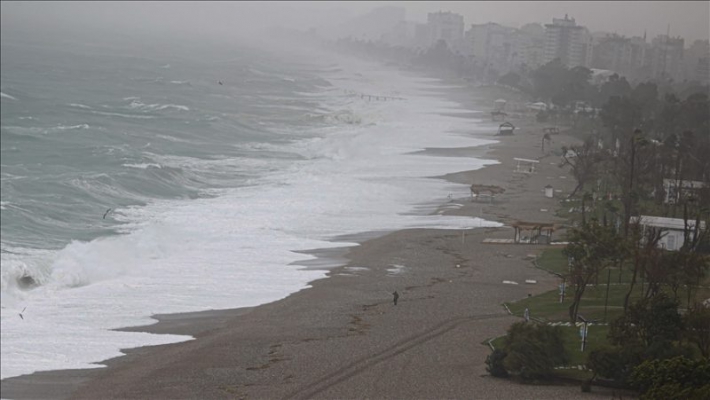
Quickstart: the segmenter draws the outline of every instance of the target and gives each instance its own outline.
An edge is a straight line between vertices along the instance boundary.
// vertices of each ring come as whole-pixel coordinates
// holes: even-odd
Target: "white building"
[[[428,13],[427,24],[429,28],[429,32],[430,36],[429,45],[433,45],[440,40],[444,40],[451,50],[460,48],[463,42],[464,28],[464,19],[462,15],[450,12],[441,12]]]
[[[684,219],[649,216],[631,217],[630,222],[634,224],[638,222],[644,232],[649,229],[653,228],[662,230],[662,236],[658,243],[658,247],[671,251],[676,251],[683,247],[685,235],[685,223]],[[690,238],[694,237],[695,221],[688,220],[688,228],[690,231]],[[705,230],[706,226],[705,222],[701,220],[700,230]]]
[[[545,44],[544,63],[549,62],[558,57],[563,64],[569,68],[579,66],[589,66],[592,54],[592,37],[588,30],[582,26],[576,25],[575,20],[565,15],[564,19],[553,18],[553,24],[545,24]]]
[[[670,37],[666,35],[659,35],[651,41],[650,61],[650,65],[653,77],[657,78],[666,79],[670,78],[681,82],[685,78],[684,57],[684,39],[680,37]]]
[[[705,187],[705,183],[698,181],[679,181],[675,179],[663,179],[663,187],[665,195],[664,200],[664,204],[676,204],[682,197],[686,197],[692,194],[697,194],[697,192]]]
[[[629,38],[613,34],[604,34],[606,35],[594,38],[593,53],[590,66],[597,69],[611,70],[622,76],[629,78],[639,78],[640,70],[644,65],[648,46],[644,38],[636,37]]]

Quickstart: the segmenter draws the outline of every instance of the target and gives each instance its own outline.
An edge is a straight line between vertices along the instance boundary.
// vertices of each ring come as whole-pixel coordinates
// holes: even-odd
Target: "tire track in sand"
[[[282,399],[309,399],[342,382],[347,380],[380,363],[394,357],[428,341],[440,336],[454,329],[463,323],[475,320],[479,320],[508,317],[508,314],[495,313],[497,314],[485,314],[469,317],[460,317],[447,320],[436,325],[422,332],[407,338],[392,345],[387,348],[369,356],[362,357],[287,395]]]

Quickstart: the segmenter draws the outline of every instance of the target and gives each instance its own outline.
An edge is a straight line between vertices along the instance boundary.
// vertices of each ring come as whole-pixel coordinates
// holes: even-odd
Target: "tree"
[[[567,106],[576,101],[586,101],[589,93],[589,80],[591,76],[591,71],[585,67],[579,66],[565,71],[559,78],[561,81],[551,98],[552,102],[562,107]]]
[[[680,337],[683,327],[682,317],[678,312],[678,302],[662,292],[651,298],[644,298],[631,305],[625,313],[610,324],[609,339],[613,344],[626,347],[641,346],[644,350],[646,358],[661,358],[677,355],[685,349],[680,348],[674,348],[674,344]]]
[[[571,322],[576,322],[580,303],[587,285],[605,269],[615,263],[617,259],[622,258],[625,251],[624,242],[616,233],[613,228],[604,226],[594,220],[590,223],[584,225],[579,229],[574,229],[570,237],[569,243],[562,252],[573,260],[568,278],[574,287],[574,294],[573,301],[569,308],[569,314]]]
[[[626,312],[628,308],[631,294],[633,292],[637,279],[640,274],[644,274],[646,270],[646,266],[649,261],[658,257],[661,251],[658,246],[658,242],[662,238],[663,230],[652,227],[646,227],[645,231],[640,230],[642,221],[638,220],[633,226],[630,237],[628,236],[630,243],[633,266],[632,278],[626,295],[624,301],[624,311]]]
[[[519,322],[510,326],[505,341],[505,350],[508,354],[503,361],[505,368],[508,372],[519,376],[524,379],[534,379],[548,377],[553,371],[555,366],[567,364],[568,358],[564,345],[562,332],[560,327],[541,324]]]
[[[699,349],[703,357],[710,358],[710,307],[706,306],[698,302],[691,305],[683,317],[684,329],[683,336],[690,342],[695,344]]]
[[[532,72],[531,75],[535,97],[549,101],[557,94],[561,92],[563,84],[560,78],[566,75],[567,69],[558,57],[541,66]]]
[[[596,102],[597,106],[607,103],[611,98],[616,97],[620,98],[631,95],[631,87],[625,77],[621,77],[617,74],[612,74],[609,78],[600,88],[598,97]]]
[[[562,147],[562,156],[563,160],[558,167],[570,166],[572,174],[577,181],[577,185],[568,197],[573,197],[578,191],[583,189],[585,184],[591,181],[595,178],[599,163],[603,160],[602,154],[595,145],[592,139],[588,138],[581,146]]]
[[[499,78],[497,82],[500,84],[509,86],[513,87],[517,87],[520,82],[521,78],[520,75],[514,72],[509,72]]]
[[[609,129],[612,134],[611,142],[614,146],[617,140],[626,132],[631,132],[639,126],[642,118],[640,105],[628,97],[612,96],[602,107],[599,115],[605,127]]]
[[[657,360],[649,360],[636,367],[631,376],[631,384],[641,392],[640,399],[678,400],[698,400],[710,398],[710,361],[704,359],[695,361],[684,357],[676,357],[671,359]]]

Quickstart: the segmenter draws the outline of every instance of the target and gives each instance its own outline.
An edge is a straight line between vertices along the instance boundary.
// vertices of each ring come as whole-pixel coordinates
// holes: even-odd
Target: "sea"
[[[379,235],[406,228],[471,229],[499,224],[477,218],[441,215],[440,206],[459,207],[468,195],[468,187],[436,178],[448,173],[478,169],[498,161],[424,150],[490,145],[490,124],[455,114],[473,112],[441,95],[451,84],[435,78],[313,48],[266,48],[246,45],[189,41],[161,43],[123,39],[112,41],[87,36],[68,39],[1,36],[0,126],[1,148],[1,378],[48,370],[104,367],[99,362],[121,355],[122,349],[192,340],[191,336],[115,331],[119,328],[154,324],[152,315],[249,307],[272,302],[309,287],[309,282],[326,277],[328,267],[313,267],[311,250],[357,246],[357,242],[341,238],[359,234]]]

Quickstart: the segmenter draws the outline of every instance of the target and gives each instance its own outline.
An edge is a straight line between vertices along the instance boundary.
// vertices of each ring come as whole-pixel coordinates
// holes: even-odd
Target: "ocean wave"
[[[93,111],[91,112],[98,115],[111,116],[115,116],[123,118],[144,119],[151,119],[155,118],[153,116],[145,115],[135,115],[118,113],[110,112],[97,111]]]
[[[69,106],[77,108],[86,109],[91,109],[91,107],[82,104],[76,103],[70,103]]]
[[[178,85],[192,86],[191,82],[190,81],[186,81],[172,80],[174,81],[170,81],[170,83]]]
[[[159,164],[155,163],[136,163],[132,164],[128,163],[123,163],[122,166],[130,168],[144,169],[148,169],[150,167],[161,168],[163,167]]]
[[[160,111],[168,109],[173,109],[183,111],[190,111],[189,107],[183,105],[169,104],[146,104],[142,102],[138,99],[133,99],[128,107],[134,109],[145,111]]]
[[[17,101],[18,99],[12,96],[2,92],[0,92],[0,98],[5,98],[10,100],[14,100]]]
[[[47,133],[54,131],[78,130],[85,129],[90,129],[91,127],[87,124],[79,124],[77,125],[67,126],[63,125],[59,125],[52,128],[46,130]]]

